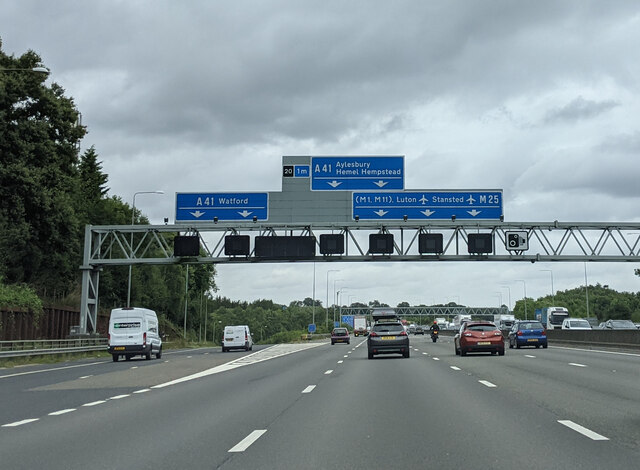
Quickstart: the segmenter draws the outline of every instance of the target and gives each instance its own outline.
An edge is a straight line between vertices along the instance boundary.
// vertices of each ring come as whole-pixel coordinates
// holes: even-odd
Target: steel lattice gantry
[[[485,221],[449,221],[425,222],[408,220],[389,223],[370,222],[273,224],[244,222],[234,223],[205,223],[174,225],[86,226],[82,271],[81,332],[95,331],[98,305],[99,271],[110,265],[239,263],[310,262],[491,261],[566,262],[588,261],[593,262],[640,262],[640,222],[628,223],[593,223],[589,222],[563,223],[557,221],[546,223]],[[318,254],[301,259],[267,259],[255,256],[255,246],[248,254],[240,256],[225,256],[225,237],[232,235],[249,235],[254,241],[256,236],[314,236],[317,241],[321,234],[341,234],[344,238],[344,250],[342,254],[326,255]],[[176,235],[198,236],[200,243],[200,256],[186,258],[173,256],[173,240]],[[370,254],[369,234],[393,234],[393,251],[387,254]],[[418,238],[424,233],[442,234],[443,245],[440,253],[419,253]],[[493,243],[489,253],[468,253],[469,234],[490,234]],[[507,250],[507,234],[514,231],[527,234],[528,250]]]

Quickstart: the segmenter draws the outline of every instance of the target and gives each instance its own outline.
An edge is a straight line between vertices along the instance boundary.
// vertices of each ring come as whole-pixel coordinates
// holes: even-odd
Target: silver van
[[[159,333],[159,326],[156,313],[150,309],[131,307],[112,309],[109,322],[108,352],[112,355],[113,362],[117,362],[122,355],[127,360],[136,355],[143,355],[148,361],[154,353],[159,360],[162,354],[162,343]]]
[[[226,352],[232,349],[243,349],[246,351],[252,350],[253,342],[249,327],[246,325],[238,325],[234,326],[225,326],[222,341],[222,352]]]

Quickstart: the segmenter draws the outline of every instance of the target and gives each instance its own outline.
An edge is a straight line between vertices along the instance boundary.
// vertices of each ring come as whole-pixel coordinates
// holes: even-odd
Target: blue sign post
[[[196,221],[209,222],[216,220],[223,221],[252,221],[254,217],[258,220],[268,220],[268,193],[176,193],[176,222],[192,222]]]
[[[368,190],[404,190],[404,156],[350,156],[337,157],[311,157],[311,189],[321,191]]]
[[[420,191],[379,193],[371,192],[355,192],[352,197],[353,211],[352,216],[361,220],[401,220],[405,218],[413,220],[423,220],[452,219],[455,215],[455,219],[499,219],[503,215],[502,190],[475,190],[467,191]]]

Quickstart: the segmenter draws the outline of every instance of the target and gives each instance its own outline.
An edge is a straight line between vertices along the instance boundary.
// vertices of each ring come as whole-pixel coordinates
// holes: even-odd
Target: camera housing
[[[529,249],[528,237],[528,233],[525,231],[509,231],[505,232],[506,238],[505,244],[505,248],[510,251],[524,251]]]

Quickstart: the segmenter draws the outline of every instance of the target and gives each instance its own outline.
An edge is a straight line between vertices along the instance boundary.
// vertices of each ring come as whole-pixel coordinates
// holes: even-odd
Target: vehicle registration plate
[[[492,343],[488,341],[482,341],[484,342],[479,342],[476,344],[481,345],[489,345]]]
[[[385,340],[394,340],[395,338],[395,336],[383,336],[382,339]]]
[[[235,339],[232,337],[230,338],[225,338],[226,341],[232,341]]]
[[[123,346],[119,347],[114,347],[113,349],[117,351],[125,350],[125,347]]]
[[[537,339],[529,339],[526,341],[531,342],[536,342],[539,340]]]

